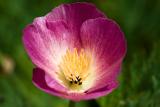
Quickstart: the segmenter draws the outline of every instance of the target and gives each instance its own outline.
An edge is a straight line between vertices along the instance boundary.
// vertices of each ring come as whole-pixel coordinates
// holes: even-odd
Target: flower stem
[[[75,105],[76,103],[70,100],[69,103],[69,107],[75,107]]]

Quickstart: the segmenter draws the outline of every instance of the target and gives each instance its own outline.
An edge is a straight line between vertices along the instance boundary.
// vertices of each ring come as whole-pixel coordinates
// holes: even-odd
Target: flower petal
[[[46,82],[46,74],[43,70],[39,68],[35,68],[33,71],[33,76],[32,81],[33,79],[33,84],[38,88],[46,92],[47,93],[48,93],[55,96],[60,96],[58,97],[69,99],[75,101],[85,100],[94,99],[101,96],[105,95],[109,93],[114,89],[117,87],[117,83],[115,82],[111,82],[106,86],[102,88],[91,92],[79,93],[67,93],[67,89],[66,91],[64,91],[64,87],[63,89],[60,85],[55,84],[57,85],[54,84],[54,87],[52,87],[48,86],[48,79]],[[55,80],[50,80],[53,81]]]
[[[45,79],[47,86],[51,88],[59,91],[64,93],[65,92],[67,91],[67,88],[66,88],[59,83],[56,78],[51,77],[51,76],[46,73],[45,74]]]
[[[105,86],[101,88],[91,91],[86,92],[86,94],[84,98],[86,100],[95,99],[99,97],[104,96],[110,93],[115,89],[118,87],[118,83],[115,81],[113,81],[109,83]]]
[[[78,34],[82,23],[86,20],[89,19],[93,19],[99,17],[105,17],[105,15],[97,9],[96,8],[93,4],[88,3],[84,3],[80,2],[82,3],[78,2],[80,3],[64,4],[63,4],[53,9],[52,12],[51,12],[46,16],[48,21],[54,21],[61,20],[65,21],[72,30],[73,32]]]
[[[33,71],[33,76],[32,80],[34,85],[38,88],[44,91],[45,92],[55,96],[58,96],[64,98],[67,96],[67,93],[65,92],[60,91],[64,89],[59,88],[59,90],[57,90],[52,87],[52,88],[48,86],[46,81],[45,76],[46,75],[44,71],[43,70],[39,68],[35,68]]]
[[[91,19],[84,22],[81,28],[81,35],[82,45],[86,51],[89,51],[94,54],[93,55],[95,59],[96,70],[95,70],[97,74],[95,86],[89,91],[104,87],[106,84],[112,81],[114,81],[119,73],[121,65],[121,63],[125,55],[126,51],[126,42],[123,34],[121,30],[118,25],[113,21],[109,19],[99,18],[95,19]]]
[[[53,22],[55,21],[49,22],[48,23],[45,19],[45,17],[39,17],[34,20],[33,24],[29,25],[24,29],[23,34],[23,40],[26,50],[31,58],[34,64],[38,67],[45,70],[47,72],[51,75],[52,75],[53,77],[54,73],[53,71],[57,71],[57,67],[56,64],[59,63],[61,57],[65,52],[67,48],[72,47],[80,46],[80,44],[78,41],[79,39],[74,35],[70,34],[69,28],[67,26],[63,21],[59,21]]]
[[[44,71],[43,70],[39,68],[35,68],[33,71],[33,76],[32,80],[34,85],[44,91],[48,93],[56,96],[63,97],[64,94],[65,96],[65,92],[61,91],[64,89],[60,86],[58,85],[55,85],[59,87],[59,90],[53,89],[55,88],[50,88],[47,84],[45,79],[45,75],[46,75]]]

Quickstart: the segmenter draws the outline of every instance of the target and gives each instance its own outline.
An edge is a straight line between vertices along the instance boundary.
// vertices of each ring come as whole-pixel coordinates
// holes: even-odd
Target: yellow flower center
[[[90,70],[91,60],[91,55],[87,54],[82,48],[80,52],[78,52],[76,48],[72,51],[68,49],[66,52],[66,53],[62,58],[62,60],[60,64],[59,65],[60,70],[60,74],[64,76],[63,77],[65,77],[65,79],[63,78],[63,80],[64,84],[72,90],[79,90],[81,86],[82,84],[83,86],[83,81],[85,81],[88,76],[89,74],[90,76],[90,72],[89,68]]]

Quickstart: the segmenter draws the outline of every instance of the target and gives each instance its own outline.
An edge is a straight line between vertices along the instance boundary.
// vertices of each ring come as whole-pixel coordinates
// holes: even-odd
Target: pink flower
[[[57,96],[75,101],[94,99],[98,97],[106,95],[112,92],[118,86],[117,77],[120,71],[121,65],[126,52],[126,42],[123,33],[118,25],[112,20],[108,18],[102,13],[93,5],[88,3],[74,3],[72,4],[64,4],[57,7],[45,16],[36,18],[33,23],[29,25],[24,29],[23,34],[23,40],[25,48],[32,61],[36,67],[33,71],[33,82],[35,86],[48,93],[52,95]]]

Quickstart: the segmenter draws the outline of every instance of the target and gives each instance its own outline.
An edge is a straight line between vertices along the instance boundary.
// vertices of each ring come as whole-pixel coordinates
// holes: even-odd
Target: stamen
[[[82,48],[81,51],[78,52],[76,48],[75,47],[73,51],[72,51],[68,49],[66,52],[66,53],[62,58],[62,60],[59,66],[61,71],[64,75],[66,79],[69,83],[70,85],[68,86],[77,85],[82,85],[83,81],[86,79],[89,74],[89,69],[91,61],[91,57],[86,53],[85,52]]]
[[[82,81],[81,83],[80,81],[78,85],[82,85]]]

